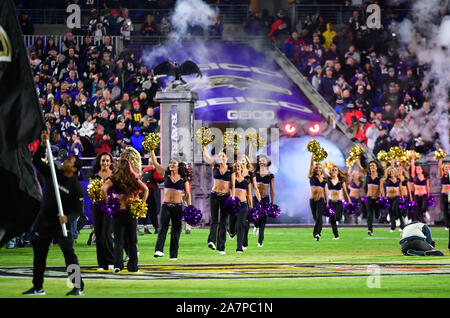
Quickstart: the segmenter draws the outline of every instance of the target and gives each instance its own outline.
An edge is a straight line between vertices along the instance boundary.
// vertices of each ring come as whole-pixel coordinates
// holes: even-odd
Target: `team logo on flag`
[[[12,60],[12,47],[8,36],[6,32],[3,28],[4,27],[0,26],[0,62],[11,62]]]

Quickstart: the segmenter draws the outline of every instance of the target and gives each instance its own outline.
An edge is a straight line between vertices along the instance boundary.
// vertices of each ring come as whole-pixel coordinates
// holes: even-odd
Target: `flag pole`
[[[47,155],[51,171],[52,178],[54,187],[57,204],[58,209],[59,213],[59,216],[64,216],[61,200],[58,183],[56,173],[55,166],[54,168],[53,156],[51,150],[50,141],[47,139],[46,141]],[[67,230],[66,225],[67,224],[63,223],[61,224],[63,236],[67,238]]]

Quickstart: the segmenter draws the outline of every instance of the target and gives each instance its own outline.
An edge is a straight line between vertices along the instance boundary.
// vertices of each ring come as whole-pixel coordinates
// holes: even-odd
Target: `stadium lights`
[[[309,133],[314,135],[320,133],[321,131],[321,127],[319,123],[316,123],[312,125],[308,128]]]

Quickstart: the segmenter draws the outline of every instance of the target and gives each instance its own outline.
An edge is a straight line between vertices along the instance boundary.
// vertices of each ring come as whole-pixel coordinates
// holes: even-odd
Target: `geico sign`
[[[312,110],[304,106],[293,103],[282,101],[278,101],[271,99],[259,98],[238,96],[236,97],[227,97],[213,98],[204,100],[200,100],[196,102],[195,108],[197,109],[205,107],[212,106],[232,104],[244,104],[263,105],[277,107],[281,107],[287,109],[298,111],[310,114],[312,113]],[[245,108],[245,105],[240,106]]]
[[[270,120],[275,118],[275,115],[274,111],[270,110],[255,110],[251,111],[245,110],[230,110],[228,111],[227,112],[227,119],[232,120],[266,120]]]
[[[254,72],[260,74],[269,76],[273,76],[281,78],[283,78],[283,75],[274,71],[257,67],[251,67],[244,65],[239,64],[223,63],[216,63],[212,62],[214,63],[202,64],[198,64],[198,66],[202,72],[212,70],[217,70],[222,69],[231,71],[250,72]]]

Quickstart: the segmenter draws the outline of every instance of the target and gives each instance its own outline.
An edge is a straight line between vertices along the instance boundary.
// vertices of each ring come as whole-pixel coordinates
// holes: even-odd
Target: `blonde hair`
[[[134,148],[130,146],[127,146],[123,152],[122,151],[121,157],[128,159],[132,167],[136,174],[140,175],[142,170],[141,165],[141,156],[139,152]]]
[[[385,177],[389,177],[390,170],[391,171],[395,172],[394,173],[394,177],[397,178],[398,178],[398,173],[397,169],[392,166],[388,166],[390,167],[386,168],[385,173]]]

